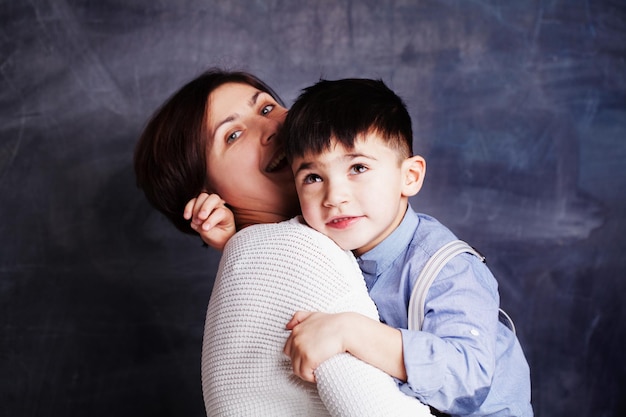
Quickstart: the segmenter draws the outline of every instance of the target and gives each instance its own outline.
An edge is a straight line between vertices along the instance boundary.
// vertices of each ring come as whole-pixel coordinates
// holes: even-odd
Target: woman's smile
[[[278,133],[288,112],[272,96],[247,84],[227,83],[215,89],[209,97],[207,120],[207,131],[212,133],[207,150],[207,178],[213,179],[212,188],[235,210],[243,208],[251,212],[271,213],[286,218],[291,217],[299,212],[299,206],[292,174],[282,146],[278,141]]]

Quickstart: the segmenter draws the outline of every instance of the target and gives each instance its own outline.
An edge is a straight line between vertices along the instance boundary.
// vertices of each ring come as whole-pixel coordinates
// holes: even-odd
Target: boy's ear
[[[403,177],[402,192],[402,196],[408,197],[416,195],[422,187],[426,170],[426,163],[424,158],[418,155],[416,155],[405,159],[402,163],[402,173]]]

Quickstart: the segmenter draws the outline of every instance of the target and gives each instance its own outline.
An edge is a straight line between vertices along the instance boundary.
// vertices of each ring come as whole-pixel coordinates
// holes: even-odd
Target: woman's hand
[[[183,215],[185,219],[190,220],[190,225],[192,229],[199,233],[203,241],[208,245],[216,249],[221,251],[224,247],[229,239],[235,234],[236,229],[233,212],[227,208],[224,201],[216,194],[202,193],[196,197],[190,200],[185,206]]]

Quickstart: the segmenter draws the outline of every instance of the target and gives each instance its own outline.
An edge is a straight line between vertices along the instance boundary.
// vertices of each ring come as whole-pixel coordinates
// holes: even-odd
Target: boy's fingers
[[[313,369],[309,366],[307,366],[307,362],[303,360],[301,354],[297,352],[294,348],[293,341],[293,333],[288,338],[285,344],[283,349],[283,353],[291,359],[293,373],[298,377],[305,381],[311,382],[315,383],[316,381]],[[307,312],[298,312],[301,313],[309,313]],[[293,318],[290,323],[294,321]]]
[[[183,215],[184,219],[189,220],[192,218],[193,210],[196,200],[196,198],[194,198],[187,202],[187,203],[184,208]]]
[[[196,216],[202,221],[207,220],[212,213],[217,209],[224,206],[225,202],[216,194],[212,194],[203,196],[203,199],[200,205],[200,208]]]
[[[201,193],[197,198],[196,203],[194,206],[193,222],[194,221],[197,223],[202,223],[208,216],[211,210],[210,201],[210,196],[206,193]]]
[[[227,213],[225,207],[221,206],[223,207],[218,207],[213,210],[210,214],[206,220],[202,225],[202,230],[208,231],[212,227],[219,225],[221,222],[227,218]]]
[[[313,312],[305,311],[297,311],[292,317],[290,321],[287,323],[286,328],[289,330],[294,330],[292,329],[301,323],[309,317],[312,313]]]
[[[300,378],[305,381],[314,383],[316,382],[315,378],[314,371],[311,367],[307,366],[306,361],[302,360],[302,358],[298,357],[296,358],[292,358],[292,366],[294,374]]]
[[[286,356],[291,357],[291,339],[292,339],[291,335],[290,335],[285,343],[284,347],[283,348],[283,352]]]
[[[198,195],[187,202],[184,208],[183,217],[187,220],[191,220],[197,222],[197,219],[196,219],[198,211],[202,208],[203,203],[207,200],[208,194],[203,192]]]
[[[302,371],[300,377],[302,379],[308,382],[315,383],[316,381],[315,377],[314,370],[313,370],[309,368],[305,370],[307,371]]]

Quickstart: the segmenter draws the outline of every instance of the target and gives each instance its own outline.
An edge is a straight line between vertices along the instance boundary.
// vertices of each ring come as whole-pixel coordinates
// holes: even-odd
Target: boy
[[[348,352],[396,377],[401,390],[441,412],[453,415],[489,416],[531,416],[529,368],[515,334],[498,321],[499,298],[496,281],[482,261],[469,253],[458,255],[445,266],[428,291],[425,306],[425,318],[422,330],[407,330],[407,306],[415,279],[430,257],[442,246],[457,237],[434,218],[413,211],[408,199],[419,192],[425,175],[425,159],[412,153],[412,130],[410,117],[402,100],[379,80],[348,79],[336,81],[322,81],[306,89],[290,109],[282,131],[293,170],[304,219],[313,228],[327,235],[345,250],[353,250],[363,270],[368,290],[378,308],[382,323],[351,313],[328,314],[298,311],[286,327],[292,331],[283,351],[291,358],[294,372],[304,380],[313,381],[316,366],[338,352]]]

